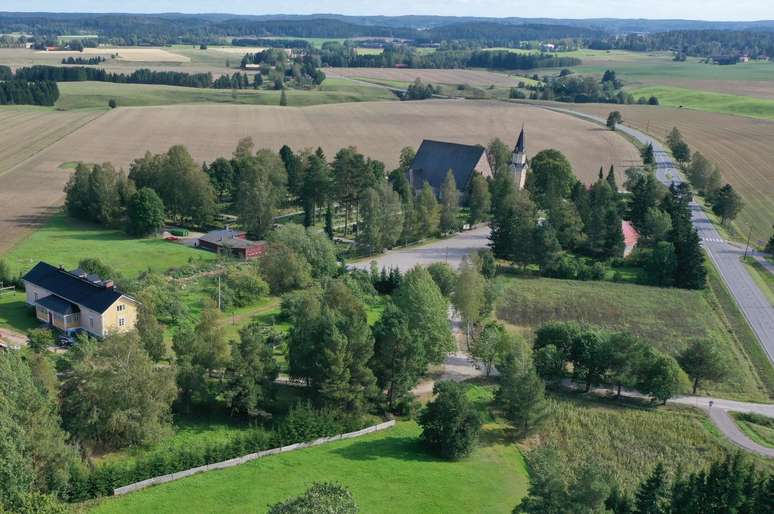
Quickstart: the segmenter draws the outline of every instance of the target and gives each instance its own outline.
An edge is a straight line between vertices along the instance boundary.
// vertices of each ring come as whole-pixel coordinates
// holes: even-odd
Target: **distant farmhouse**
[[[228,255],[243,260],[248,260],[261,256],[265,250],[265,243],[260,241],[253,241],[246,239],[246,232],[226,228],[219,230],[211,231],[199,238],[196,244],[199,248],[211,251],[220,255]]]
[[[466,200],[472,178],[476,173],[488,178],[493,177],[493,172],[488,159],[486,149],[479,145],[469,145],[429,140],[424,140],[420,146],[414,159],[408,171],[408,181],[417,194],[428,183],[438,197],[449,169],[453,173],[457,187],[461,194],[463,202]],[[524,188],[528,166],[525,148],[525,132],[522,128],[510,160],[509,168],[519,189]]]
[[[26,303],[34,308],[38,320],[69,335],[82,330],[94,336],[102,338],[112,332],[124,332],[134,329],[137,319],[138,302],[115,288],[112,280],[89,274],[80,269],[69,271],[40,261],[35,267],[22,277],[26,292]]]

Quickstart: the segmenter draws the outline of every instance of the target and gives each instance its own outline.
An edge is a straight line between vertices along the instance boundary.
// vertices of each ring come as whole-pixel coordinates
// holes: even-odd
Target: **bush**
[[[327,483],[315,483],[300,496],[276,504],[270,507],[268,514],[357,514],[358,508],[350,491],[343,486]]]
[[[429,403],[419,418],[419,423],[423,429],[420,439],[424,446],[432,453],[449,460],[457,460],[469,455],[477,444],[480,430],[481,422],[477,411],[466,395],[464,386],[452,381],[437,382],[434,388],[436,399]]]
[[[109,107],[112,109],[116,108],[117,107],[117,103],[115,99],[110,99],[108,103]]]

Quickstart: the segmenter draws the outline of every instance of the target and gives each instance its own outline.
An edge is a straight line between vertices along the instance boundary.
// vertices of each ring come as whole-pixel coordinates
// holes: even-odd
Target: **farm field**
[[[400,150],[406,146],[418,147],[423,138],[474,144],[487,144],[493,137],[500,137],[509,145],[514,143],[517,132],[524,123],[527,128],[528,153],[532,155],[545,148],[557,148],[567,155],[579,177],[589,182],[595,180],[598,167],[615,164],[619,173],[639,159],[636,149],[625,140],[588,122],[527,105],[496,102],[434,101],[419,102],[369,102],[323,105],[302,108],[271,106],[208,105],[119,108],[107,113],[84,128],[52,145],[32,158],[19,176],[8,182],[2,194],[14,200],[14,210],[0,213],[0,225],[4,239],[0,252],[7,249],[44,216],[50,214],[47,209],[61,201],[68,173],[58,168],[63,163],[76,161],[93,162],[111,162],[117,167],[128,168],[129,163],[147,151],[162,152],[176,144],[186,145],[196,160],[204,161],[231,154],[240,137],[252,136],[257,146],[278,150],[285,143],[296,149],[321,146],[330,159],[342,147],[353,145],[370,157],[384,161],[388,169],[396,167]]]
[[[685,348],[693,338],[711,337],[722,343],[729,355],[729,375],[723,382],[702,384],[702,393],[760,401],[766,400],[768,395],[750,359],[716,310],[714,297],[707,291],[695,291],[659,288],[631,284],[604,282],[583,282],[542,278],[517,277],[505,275],[498,278],[499,297],[495,309],[498,318],[527,332],[529,338],[533,330],[548,321],[581,321],[614,330],[625,330],[639,336],[659,349],[675,356]]]
[[[266,512],[269,505],[301,493],[313,482],[322,479],[339,483],[350,489],[362,512],[375,513],[411,512],[434,513],[509,513],[527,491],[527,478],[523,460],[516,445],[503,441],[497,426],[484,431],[484,443],[467,459],[457,462],[441,461],[427,455],[418,444],[419,427],[414,422],[401,422],[395,428],[376,434],[287,454],[274,456],[226,470],[203,474],[117,498],[103,500],[88,512],[96,514],[110,514],[143,512],[168,513],[187,512],[192,514],[221,513]]]
[[[107,109],[109,99],[115,99],[119,106],[126,107],[204,103],[216,103],[266,105],[279,105],[281,91],[261,90],[238,90],[194,88],[162,85],[132,84],[123,84],[103,82],[64,82],[59,84],[61,96],[56,105],[58,109],[70,110],[77,109]],[[286,90],[289,106],[296,106],[363,101],[395,100],[396,96],[383,88],[334,79],[327,79],[318,90]]]
[[[670,86],[651,86],[641,88],[627,89],[635,98],[656,96],[662,106],[683,108],[764,119],[774,120],[774,98],[757,98],[750,96],[735,95]],[[774,93],[774,84],[772,84],[772,93]]]
[[[39,168],[29,160],[80,128],[99,117],[102,112],[57,112],[42,108],[1,107],[0,112],[0,207],[0,255],[43,220],[51,208],[61,201],[62,189],[67,178],[66,172],[57,169],[58,163],[46,163],[45,168]],[[37,160],[38,165],[43,161]]]
[[[412,82],[417,78],[435,84],[467,84],[481,86],[516,86],[522,78],[502,73],[472,69],[412,69],[380,68],[328,68],[324,70],[328,76],[349,77],[358,77],[367,79],[386,80],[405,82]]]
[[[69,269],[75,268],[81,259],[89,257],[97,257],[103,262],[126,276],[131,277],[149,269],[160,272],[186,264],[189,260],[204,259],[216,259],[215,254],[156,238],[136,239],[127,237],[123,231],[104,228],[93,224],[76,221],[62,214],[55,214],[45,224],[7,252],[1,256],[14,272],[25,272],[40,260],[45,260],[55,265],[62,265]]]
[[[72,56],[92,55],[113,56],[119,60],[138,62],[165,62],[182,63],[191,61],[188,57],[160,48],[117,47],[99,47],[95,48],[84,48],[82,52],[76,51],[58,51],[54,52],[40,51],[37,53],[46,55],[53,54],[61,59]]]
[[[653,135],[663,141],[672,127],[678,127],[693,150],[697,150],[719,166],[723,176],[743,197],[746,205],[734,223],[740,233],[746,234],[752,226],[752,242],[759,245],[770,237],[774,218],[774,169],[771,165],[774,160],[774,122],[691,110],[662,107],[632,106],[614,106],[622,113],[625,123]],[[584,104],[572,106],[575,110],[604,117],[612,110],[610,105]]]

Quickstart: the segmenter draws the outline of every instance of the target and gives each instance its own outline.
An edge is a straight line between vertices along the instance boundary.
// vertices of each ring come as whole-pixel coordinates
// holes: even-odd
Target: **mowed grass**
[[[25,294],[21,292],[14,292],[11,294],[6,294],[0,295],[0,327],[8,328],[18,331],[25,331],[37,328],[40,324],[36,319],[30,307],[26,303],[25,298]]]
[[[664,86],[653,86],[628,90],[636,98],[655,96],[659,99],[660,104],[669,107],[679,107],[704,111],[745,116],[761,119],[774,119],[774,100],[727,94],[676,87]]]
[[[32,233],[0,258],[4,259],[14,273],[26,272],[39,261],[45,261],[55,265],[62,265],[69,269],[76,267],[80,260],[86,258],[98,258],[104,263],[126,276],[133,277],[146,270],[161,272],[184,265],[193,259],[216,259],[215,254],[173,243],[157,238],[130,238],[121,230],[104,228],[93,224],[79,222],[60,213],[54,216],[43,226]]]
[[[101,82],[70,82],[60,84],[61,95],[55,107],[63,110],[86,109],[107,109],[109,100],[115,99],[119,107],[209,103],[243,104],[252,105],[279,105],[281,92],[270,90],[236,90],[195,88],[160,85],[134,84],[121,84]],[[328,79],[318,89],[304,90],[286,89],[288,105],[297,106],[364,101],[395,100],[395,96],[385,89],[366,85]]]
[[[673,288],[659,288],[631,284],[604,282],[584,282],[543,278],[522,278],[510,276],[502,276],[497,279],[501,293],[496,305],[496,314],[498,318],[531,334],[537,328],[548,321],[574,321],[596,325],[609,329],[631,332],[661,350],[676,356],[696,338],[714,338],[727,350],[730,360],[728,377],[718,383],[704,382],[701,392],[755,400],[766,400],[768,395],[748,355],[741,347],[724,317],[718,313],[721,309],[709,291],[692,291]]]
[[[550,447],[557,450],[568,476],[576,476],[589,465],[597,466],[603,478],[610,484],[617,484],[628,492],[634,492],[639,483],[648,476],[657,463],[662,462],[670,473],[676,471],[679,465],[685,473],[698,470],[736,449],[722,437],[709,429],[706,415],[696,409],[672,407],[653,407],[631,402],[600,399],[573,393],[554,393],[550,417],[532,440],[526,442],[531,448]],[[525,455],[529,462],[530,452]]]
[[[424,452],[419,443],[420,428],[413,422],[400,422],[395,428],[372,435],[281,455],[276,455],[227,470],[211,472],[120,497],[103,500],[88,512],[96,514],[109,514],[151,512],[159,514],[184,512],[192,514],[266,512],[269,505],[300,494],[315,481],[327,481],[340,483],[351,490],[362,512],[371,514],[405,512],[429,514],[474,513],[508,514],[527,491],[527,474],[518,447],[498,439],[499,429],[484,432],[484,442],[470,457],[458,462],[449,462],[436,459]]]

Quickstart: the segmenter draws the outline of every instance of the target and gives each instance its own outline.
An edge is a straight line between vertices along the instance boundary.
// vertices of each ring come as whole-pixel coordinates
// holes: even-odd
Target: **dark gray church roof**
[[[468,145],[429,140],[424,140],[418,150],[411,167],[414,173],[415,187],[421,187],[424,182],[428,182],[433,188],[440,189],[449,169],[453,171],[458,190],[464,190],[470,181],[475,168],[485,151],[484,147],[477,145]]]
[[[516,154],[517,153],[524,153],[525,149],[525,131],[523,127],[522,128],[520,134],[519,134],[515,149]]]

